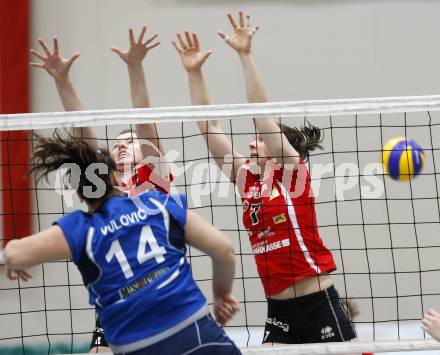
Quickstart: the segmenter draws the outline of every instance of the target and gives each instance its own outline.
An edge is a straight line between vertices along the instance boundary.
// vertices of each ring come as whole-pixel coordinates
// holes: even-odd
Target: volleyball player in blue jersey
[[[52,227],[24,239],[10,241],[0,258],[5,262],[7,276],[12,279],[20,277],[27,281],[29,275],[24,269],[44,262],[63,259],[72,259],[77,266],[89,293],[89,303],[96,305],[107,339],[116,354],[240,354],[239,350],[212,318],[208,312],[205,298],[193,279],[185,254],[186,250],[185,243],[200,249],[213,259],[213,275],[214,313],[216,320],[222,324],[226,323],[238,309],[238,303],[231,293],[234,270],[234,259],[233,250],[226,236],[196,214],[186,210],[186,197],[167,195],[155,190],[146,192],[136,197],[128,197],[115,188],[119,183],[115,163],[106,150],[96,151],[83,141],[72,137],[65,139],[54,133],[53,138],[39,138],[33,154],[32,169],[39,179],[67,164],[77,164],[69,172],[72,182],[77,181],[76,190],[80,198],[87,203],[88,212],[78,210],[68,214],[55,222]]]

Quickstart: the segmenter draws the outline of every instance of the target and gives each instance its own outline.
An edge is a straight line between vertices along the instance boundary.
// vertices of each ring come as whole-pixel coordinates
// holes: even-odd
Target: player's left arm
[[[130,89],[132,104],[134,108],[147,108],[151,107],[145,72],[142,64],[149,51],[161,44],[157,40],[158,34],[155,34],[148,38],[144,38],[146,33],[147,27],[143,26],[139,35],[136,39],[132,28],[129,29],[129,47],[126,51],[114,46],[110,49],[117,54],[127,65],[128,73],[130,84]],[[135,124],[135,130],[141,145],[141,149],[143,158],[158,157],[165,154],[164,149],[160,142],[157,132],[156,125],[151,123],[147,124]],[[145,143],[147,139],[151,144]],[[159,154],[156,148],[159,148]]]
[[[252,28],[250,24],[250,18],[241,11],[239,11],[238,18],[238,23],[231,14],[227,15],[233,29],[234,33],[230,36],[221,31],[218,32],[219,36],[233,49],[236,51],[239,56],[243,70],[248,103],[263,103],[268,101],[266,91],[256,66],[252,51],[252,41],[254,34],[259,30],[258,26]],[[280,164],[292,164],[296,169],[300,162],[299,154],[291,145],[279,127],[272,118],[255,118],[256,127],[272,157],[276,158]]]
[[[216,320],[223,325],[232,318],[235,313],[239,310],[239,306],[238,302],[232,293],[232,287],[235,271],[235,263],[234,250],[228,238],[220,231],[199,215],[191,211],[187,211],[187,220],[185,226],[185,239],[188,244],[196,248],[210,256],[212,260],[213,272],[213,277],[212,281],[213,289],[214,303],[213,307]]]
[[[72,258],[71,251],[61,228],[57,224],[45,230],[25,238],[12,240],[8,243],[3,252],[3,260],[6,267],[7,277],[12,280],[17,278],[14,274],[26,281],[26,273],[25,269],[46,262],[68,259]]]

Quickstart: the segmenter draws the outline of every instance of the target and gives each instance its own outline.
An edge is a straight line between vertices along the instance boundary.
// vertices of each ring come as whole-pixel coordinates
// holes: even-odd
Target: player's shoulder
[[[72,224],[78,226],[82,225],[86,223],[91,219],[92,215],[82,210],[75,210],[65,215],[57,221],[62,221],[65,223],[67,222]]]

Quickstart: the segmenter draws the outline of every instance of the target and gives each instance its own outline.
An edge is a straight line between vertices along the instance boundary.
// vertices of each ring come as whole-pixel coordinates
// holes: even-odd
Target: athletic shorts
[[[292,299],[284,300],[278,300],[268,299],[268,312],[263,339],[263,343],[273,343],[296,344],[306,343],[339,342],[348,341],[356,337],[356,333],[345,309],[341,304],[339,295],[333,285],[325,290],[308,295]]]
[[[124,353],[124,355],[143,355],[147,354],[180,355],[188,354],[195,355],[240,355],[241,353],[238,348],[226,334],[222,328],[215,322],[210,314],[208,314],[180,331],[165,339],[143,349],[128,353]],[[100,346],[109,346],[102,343]],[[95,338],[94,332],[94,339],[98,339],[99,335]],[[97,346],[92,344],[91,348]],[[103,336],[102,332],[99,333]]]

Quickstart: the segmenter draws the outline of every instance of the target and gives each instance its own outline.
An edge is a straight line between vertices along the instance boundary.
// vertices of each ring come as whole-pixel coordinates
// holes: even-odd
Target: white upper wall
[[[213,54],[204,67],[213,103],[245,102],[245,97],[238,57],[215,33],[219,30],[231,31],[225,14],[229,11],[246,10],[251,16],[252,24],[262,27],[254,39],[254,53],[271,101],[284,101],[310,99],[344,98],[433,94],[438,92],[438,79],[440,75],[439,25],[440,1],[367,1],[244,1],[132,0],[128,1],[106,0],[33,0],[32,5],[31,45],[36,49],[38,36],[48,39],[59,36],[63,55],[69,56],[75,51],[81,51],[81,57],[74,65],[72,72],[73,81],[87,109],[121,108],[130,107],[127,73],[124,64],[109,48],[112,44],[125,48],[128,43],[127,29],[131,26],[138,32],[143,23],[148,25],[150,34],[156,32],[160,34],[161,45],[147,56],[145,66],[153,106],[189,105],[189,98],[185,74],[176,54],[170,43],[176,31],[189,30],[199,33],[202,49],[213,49]],[[32,111],[61,111],[53,83],[44,72],[32,69]]]

